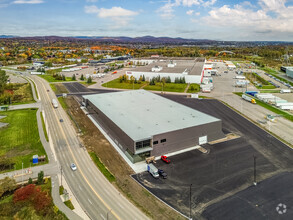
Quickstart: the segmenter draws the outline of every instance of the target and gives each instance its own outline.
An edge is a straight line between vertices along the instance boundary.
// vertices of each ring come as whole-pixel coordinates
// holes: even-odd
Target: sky
[[[194,39],[228,40],[245,41],[261,41],[265,40],[270,41],[293,41],[293,0],[215,0],[0,0],[0,35],[35,36],[47,36],[51,35],[60,36],[118,36],[139,37],[149,35],[157,37],[178,37]]]

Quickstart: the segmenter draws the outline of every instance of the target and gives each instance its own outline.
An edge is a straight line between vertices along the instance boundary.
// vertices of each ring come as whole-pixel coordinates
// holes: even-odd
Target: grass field
[[[5,115],[8,117],[1,119],[1,122],[10,124],[6,127],[0,129],[0,135],[1,139],[0,144],[0,157],[6,157],[11,159],[15,164],[15,169],[21,169],[23,164],[24,168],[30,167],[32,164],[32,156],[36,154],[40,156],[41,155],[47,155],[40,140],[38,131],[36,115],[37,109],[26,109],[22,110],[18,110],[3,112],[0,113],[0,115]]]
[[[181,84],[169,83],[165,83],[164,87],[162,89],[162,83],[156,83],[156,85],[148,85],[143,88],[146,90],[162,91],[171,92],[184,92],[184,91],[187,86],[187,84]]]
[[[68,108],[65,102],[63,97],[58,97],[58,100],[64,110],[67,110]]]
[[[68,91],[65,86],[61,83],[53,83],[55,84],[50,84],[50,86],[55,94],[69,93],[68,92]]]
[[[136,83],[138,84],[132,83],[120,83],[120,81],[118,77],[117,79],[115,79],[109,82],[102,84],[103,87],[113,88],[126,89],[139,89],[143,86],[147,84],[147,82],[144,82],[140,84]]]
[[[37,75],[40,77],[48,81],[49,82],[65,82],[62,80],[57,80],[51,75]],[[72,78],[70,77],[66,77],[66,81],[75,81],[77,80],[72,80]]]
[[[86,87],[92,85],[97,83],[95,82],[87,83],[86,81],[79,81],[79,83],[86,86]]]

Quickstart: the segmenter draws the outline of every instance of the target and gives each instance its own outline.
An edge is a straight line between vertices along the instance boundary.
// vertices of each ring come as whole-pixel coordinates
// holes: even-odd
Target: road
[[[35,83],[38,90],[46,120],[48,127],[48,131],[50,143],[54,146],[54,150],[66,180],[71,190],[72,191],[82,207],[91,219],[148,219],[145,215],[123,196],[118,191],[113,185],[109,183],[105,177],[100,172],[92,161],[85,148],[81,147],[77,134],[72,125],[70,120],[64,110],[60,107],[56,109],[52,108],[51,100],[56,97],[49,85],[45,80],[36,76],[29,76]],[[73,172],[70,168],[70,164],[74,162],[77,166],[77,170]],[[59,121],[63,118],[63,122]]]

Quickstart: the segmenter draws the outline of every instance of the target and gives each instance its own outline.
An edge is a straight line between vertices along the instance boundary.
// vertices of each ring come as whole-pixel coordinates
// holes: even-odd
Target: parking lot
[[[252,185],[254,176],[254,156],[256,156],[257,172],[257,183],[285,171],[292,171],[293,165],[293,151],[283,143],[276,139],[266,132],[216,100],[201,100],[189,99],[184,97],[171,95],[166,95],[166,97],[195,109],[222,119],[223,123],[223,131],[226,133],[235,133],[241,136],[240,138],[220,143],[204,146],[210,150],[210,154],[203,154],[196,150],[171,157],[171,164],[165,164],[161,161],[157,162],[156,166],[164,170],[168,175],[168,179],[154,179],[149,173],[145,172],[134,176],[135,179],[151,192],[174,208],[189,217],[190,184],[192,184],[191,191],[191,197],[192,217],[196,218],[200,218],[202,212],[209,206],[217,203]],[[268,207],[264,205],[263,207],[251,207],[251,213],[260,212],[265,211]],[[204,215],[212,218],[216,212],[211,209],[207,209]],[[248,212],[246,219],[255,219]],[[285,194],[286,188],[282,188],[284,194],[280,194],[280,199]],[[259,194],[265,193],[260,191]]]

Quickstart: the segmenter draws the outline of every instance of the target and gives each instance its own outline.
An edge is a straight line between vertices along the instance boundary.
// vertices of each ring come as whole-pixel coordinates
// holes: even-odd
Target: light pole
[[[109,218],[109,213],[111,213],[112,209],[110,209],[107,213],[107,220],[109,219],[108,216]]]
[[[22,163],[22,186],[23,184],[23,161]]]
[[[62,185],[62,165],[60,165],[61,173],[61,187]]]
[[[192,220],[191,211],[191,199],[192,191],[191,193],[192,185],[191,183],[190,185],[190,217],[189,215],[190,219],[191,220]]]
[[[253,155],[254,161],[254,185],[256,186],[257,185],[256,178],[256,157],[257,156]]]

